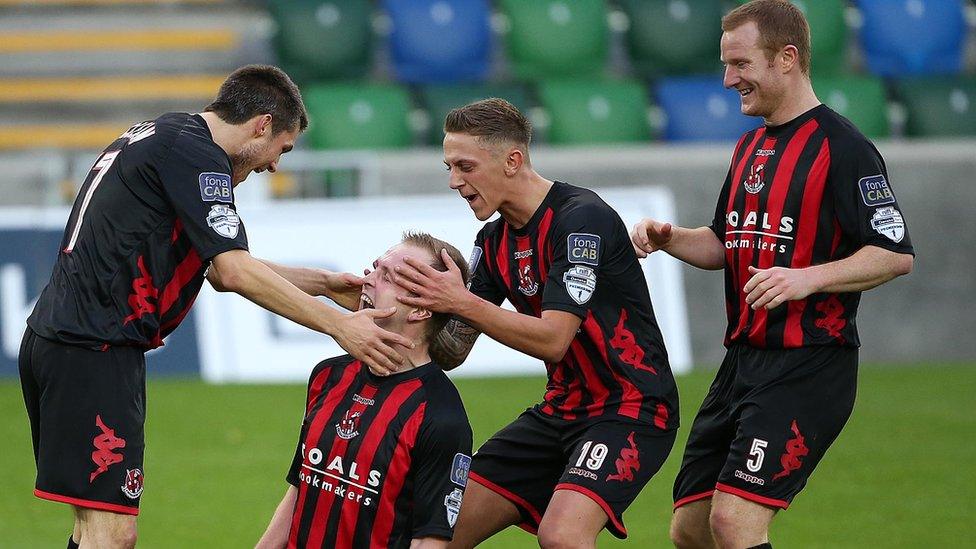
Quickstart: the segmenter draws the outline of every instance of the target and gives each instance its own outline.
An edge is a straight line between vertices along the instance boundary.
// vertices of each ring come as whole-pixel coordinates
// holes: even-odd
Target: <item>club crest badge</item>
[[[905,226],[903,217],[899,211],[893,207],[883,207],[876,210],[871,220],[871,225],[878,233],[887,237],[894,242],[898,243],[904,238],[905,232]]]
[[[234,209],[225,205],[218,204],[212,206],[206,220],[208,225],[218,234],[223,237],[232,239],[237,237],[240,225],[240,218]]]
[[[580,305],[587,303],[591,298],[596,286],[596,273],[592,268],[579,265],[575,265],[563,274],[563,281],[566,289],[571,298]]]
[[[750,173],[743,185],[747,192],[751,194],[757,194],[763,189],[764,185],[763,176],[764,164],[754,165],[750,168]]]
[[[130,499],[138,499],[144,491],[144,479],[142,471],[137,468],[135,469],[127,469],[127,470],[124,482],[121,487],[122,492]]]
[[[361,415],[361,412],[355,412],[347,411],[343,419],[336,424],[336,431],[338,436],[344,440],[348,440],[356,437],[359,433],[357,429]]]
[[[532,296],[536,294],[539,288],[539,284],[533,280],[530,265],[525,265],[518,270],[519,278],[519,291],[527,296]]]

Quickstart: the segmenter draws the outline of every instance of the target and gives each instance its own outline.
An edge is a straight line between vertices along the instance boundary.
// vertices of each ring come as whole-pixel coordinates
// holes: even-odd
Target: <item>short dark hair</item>
[[[481,138],[490,143],[509,142],[527,148],[531,141],[532,129],[529,120],[512,104],[502,98],[487,98],[452,110],[446,117],[444,127],[445,133],[463,133]]]
[[[469,267],[467,261],[457,248],[446,242],[423,232],[405,231],[403,235],[402,243],[413,245],[430,253],[432,257],[431,267],[442,272],[449,270],[440,253],[445,248],[461,274],[463,283],[467,285],[470,279]],[[437,335],[446,325],[453,315],[446,313],[433,313],[428,325],[425,336],[428,343],[433,343]]]
[[[801,70],[805,75],[810,75],[811,57],[811,41],[809,25],[802,11],[787,0],[754,0],[736,8],[722,18],[722,30],[727,32],[751,21],[755,23],[759,32],[759,46],[766,51],[769,60],[784,47],[793,44],[797,49]]]
[[[308,115],[298,87],[284,71],[277,67],[269,65],[248,65],[237,69],[223,82],[214,101],[205,108],[205,112],[214,112],[222,120],[230,124],[241,124],[258,115],[268,114],[272,115],[272,133],[277,134],[283,131],[304,131],[308,125]]]

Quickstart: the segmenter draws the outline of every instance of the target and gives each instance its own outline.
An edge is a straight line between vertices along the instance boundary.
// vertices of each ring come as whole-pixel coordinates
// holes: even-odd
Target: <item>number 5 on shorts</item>
[[[767,447],[768,443],[767,441],[756,438],[754,438],[752,444],[746,466],[750,472],[757,472],[761,469],[764,458],[764,452],[763,448]]]

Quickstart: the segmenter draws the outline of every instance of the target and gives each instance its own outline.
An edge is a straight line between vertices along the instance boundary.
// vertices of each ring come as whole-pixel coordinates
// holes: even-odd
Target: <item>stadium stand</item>
[[[719,55],[720,26],[715,23],[722,18],[724,6],[722,0],[618,0],[618,4],[628,17],[629,27],[626,36],[627,49],[635,72],[648,77],[685,74],[716,73],[721,70]]]
[[[965,6],[960,0],[857,0],[856,4],[862,15],[863,25],[860,31],[860,43],[866,56],[868,67],[872,73],[883,76],[954,74],[961,71],[965,37],[966,33]]]
[[[510,30],[507,36],[507,51],[516,75],[522,78],[537,78],[573,75],[590,76],[600,74],[606,67],[608,52],[608,30],[605,0],[497,0],[497,5],[506,16],[509,22]]]
[[[883,138],[889,136],[890,132],[887,101],[883,82],[878,77],[849,75],[841,77],[820,77],[813,80],[815,92],[820,99],[831,108],[847,118],[864,134],[870,138]]]
[[[906,135],[914,137],[959,137],[976,135],[976,76],[960,77],[912,78],[897,81],[894,85],[897,97],[903,102],[907,111]]]
[[[743,115],[740,111],[740,101],[737,93],[724,88],[721,77],[662,78],[655,87],[655,96],[657,103],[664,111],[666,117],[664,139],[671,141],[733,141],[739,138],[742,133],[758,126],[762,123],[760,119]]]
[[[537,92],[541,103],[549,114],[548,142],[558,144],[609,143],[647,141],[650,137],[648,118],[648,102],[645,88],[638,83],[630,81],[608,81],[576,79],[545,81],[539,84]]]
[[[487,0],[384,0],[382,6],[391,19],[390,52],[397,79],[404,82],[419,83],[482,80],[486,77],[490,61],[492,38],[490,23],[491,10]]]
[[[531,107],[528,93],[523,85],[513,83],[511,84],[469,84],[447,85],[430,85],[423,88],[419,91],[420,101],[429,114],[430,124],[427,141],[430,145],[439,146],[444,138],[443,122],[447,114],[453,109],[471,102],[491,97],[499,97],[509,101],[523,112],[528,112]]]
[[[374,8],[369,0],[277,0],[266,3],[276,25],[274,41],[281,65],[296,81],[305,82],[324,79],[365,77],[371,65],[373,46],[372,13]]]
[[[303,94],[312,122],[306,134],[311,146],[328,149],[371,149],[399,148],[411,145],[412,135],[408,120],[411,104],[409,94],[401,87],[393,85],[353,83],[317,85],[306,87]]]

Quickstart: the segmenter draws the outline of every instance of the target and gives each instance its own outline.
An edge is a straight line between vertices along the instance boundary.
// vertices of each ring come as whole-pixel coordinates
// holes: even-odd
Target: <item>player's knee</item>
[[[558,524],[553,523],[551,524],[544,521],[539,528],[537,535],[539,546],[543,549],[575,549],[594,546],[594,540],[587,540],[585,535],[567,528],[560,528]]]
[[[739,529],[738,528],[734,514],[729,510],[721,506],[717,506],[712,508],[709,518],[709,524],[711,532],[719,546],[724,547],[735,540]]]
[[[669,533],[670,538],[675,547],[679,549],[689,549],[706,546],[702,544],[702,533],[690,527],[690,525],[682,521],[673,520],[670,526]],[[710,532],[705,533],[710,536]]]

